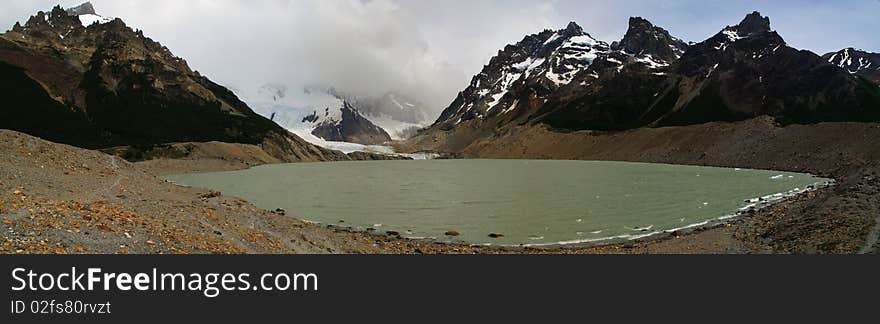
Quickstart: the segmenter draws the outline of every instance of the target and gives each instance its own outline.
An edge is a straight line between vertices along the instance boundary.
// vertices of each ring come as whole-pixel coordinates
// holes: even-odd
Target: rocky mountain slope
[[[879,84],[880,84],[880,53],[872,53],[852,48],[847,48],[837,52],[827,53],[821,57],[832,64],[840,67],[852,74],[863,76]]]
[[[67,10],[55,6],[50,12],[38,12],[24,24],[16,23],[12,30],[0,35],[0,94],[5,100],[0,112],[0,127],[25,132],[53,141],[89,148],[103,148],[123,145],[145,147],[172,142],[201,142],[214,141],[260,145],[269,153],[283,160],[330,159],[341,154],[315,147],[253,111],[230,91],[189,68],[186,61],[173,55],[169,49],[127,26],[122,20],[100,17],[89,3]]]
[[[431,127],[409,142],[423,148],[450,151],[461,151],[476,140],[495,137],[509,129],[529,125],[544,124],[558,130],[590,130],[615,131],[645,127],[698,124],[716,121],[736,121],[767,115],[783,123],[812,123],[826,121],[880,121],[880,90],[866,78],[854,75],[811,52],[792,48],[771,28],[769,19],[754,11],[737,25],[727,27],[712,37],[699,43],[689,45],[642,18],[631,18],[628,32],[622,40],[610,44],[593,38],[574,23],[560,31],[546,31],[525,37],[522,41],[499,51]]]

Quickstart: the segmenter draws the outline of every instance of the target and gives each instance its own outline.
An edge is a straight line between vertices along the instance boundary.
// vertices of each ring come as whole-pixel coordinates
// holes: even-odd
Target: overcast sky
[[[245,88],[271,82],[291,85],[322,84],[365,95],[397,90],[413,94],[440,109],[444,108],[494,54],[506,44],[516,42],[526,35],[544,30],[564,28],[569,21],[575,21],[594,37],[609,42],[621,38],[627,27],[628,16],[641,16],[667,29],[674,35],[689,41],[702,41],[726,26],[736,24],[749,12],[757,10],[770,17],[772,26],[794,47],[811,50],[820,54],[850,46],[880,53],[880,18],[880,0],[821,1],[817,0],[737,1],[723,0],[630,0],[626,1],[548,0],[431,0],[91,0],[99,14],[121,18],[132,27],[142,29],[146,35],[169,47],[176,55],[186,59],[192,67],[218,82],[233,88]],[[67,7],[78,5],[83,0],[4,0],[0,7],[0,25],[8,28],[39,10],[46,10],[57,4]]]

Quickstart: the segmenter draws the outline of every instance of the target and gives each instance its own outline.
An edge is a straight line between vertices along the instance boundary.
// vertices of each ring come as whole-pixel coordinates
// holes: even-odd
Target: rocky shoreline
[[[862,173],[844,172],[833,176],[838,185],[801,194],[745,217],[671,233],[664,233],[633,241],[541,247],[500,247],[406,239],[392,233],[360,232],[341,227],[310,224],[296,219],[296,211],[288,211],[286,216],[260,209],[241,199],[214,194],[205,189],[180,187],[157,178],[162,174],[240,169],[260,164],[215,158],[161,159],[132,163],[110,155],[49,142],[16,132],[0,131],[2,157],[0,161],[0,229],[5,234],[0,253],[419,253],[432,254],[561,253],[877,253],[876,220],[864,217],[880,205],[880,169],[875,165],[861,167]]]
[[[459,129],[441,133],[422,134],[397,145],[398,150],[425,149],[451,152],[465,157],[527,159],[607,160],[761,169],[808,173],[836,180],[836,186],[811,193],[816,199],[808,201],[797,199],[736,222],[737,234],[727,233],[725,237],[734,246],[746,242],[763,244],[763,251],[778,253],[877,253],[880,201],[877,179],[880,168],[880,147],[875,143],[880,134],[880,123],[826,123],[780,126],[772,117],[760,117],[742,122],[705,124],[675,127],[647,128],[617,132],[580,131],[576,132],[557,132],[540,125],[523,126],[475,139],[474,133]]]

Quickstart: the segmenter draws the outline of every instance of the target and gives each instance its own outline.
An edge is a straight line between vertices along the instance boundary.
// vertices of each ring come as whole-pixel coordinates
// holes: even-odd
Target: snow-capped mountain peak
[[[857,75],[865,77],[872,81],[880,83],[880,53],[874,53],[852,48],[847,48],[842,50],[823,55],[823,58],[831,64],[841,68],[853,75]]]
[[[751,43],[754,45],[745,45],[749,47],[761,45],[761,48],[752,48],[751,51],[755,57],[763,57],[775,52],[786,45],[784,40],[774,31],[770,27],[770,18],[762,16],[756,11],[749,14],[736,26],[728,26],[707,40],[695,45],[706,50],[713,50],[717,52],[723,52],[727,50],[735,43],[742,42]]]
[[[547,96],[564,88],[590,87],[605,74],[619,74],[631,66],[636,69],[648,69],[652,73],[659,73],[682,54],[688,46],[685,42],[671,36],[664,29],[654,26],[646,20],[637,17],[630,20],[630,28],[623,40],[611,44],[594,38],[575,23],[570,23],[566,28],[555,31],[547,30],[540,33],[527,36],[520,42],[505,47],[474,77],[469,85],[441,115],[437,122],[447,128],[469,120],[508,114],[524,107],[534,107],[546,100]]]
[[[603,43],[588,36],[573,25],[561,31],[548,31],[528,36],[519,43],[507,46],[495,56],[446,109],[432,126],[415,138],[425,145],[459,151],[478,150],[491,147],[498,139],[517,132],[520,127],[545,126],[554,130],[620,131],[644,127],[682,126],[722,121],[731,122],[762,116],[774,116],[779,123],[808,123],[845,120],[874,121],[880,119],[880,94],[867,71],[876,65],[867,58],[856,58],[854,49],[828,54],[827,63],[812,52],[789,47],[778,33],[770,28],[770,19],[752,11],[735,26],[727,26],[705,41],[687,44],[671,36],[665,31],[638,17],[631,18],[627,35],[606,50]],[[565,83],[547,79],[558,67],[569,62],[578,63],[568,66],[573,72]],[[567,58],[572,54],[581,54],[560,64],[551,58]],[[527,132],[524,141],[531,141],[534,133]]]
[[[481,118],[489,114],[505,113],[514,109],[518,100],[510,93],[517,93],[524,88],[538,89],[541,93],[548,93],[571,83],[577,75],[587,70],[595,60],[610,53],[610,46],[605,41],[596,40],[573,21],[566,28],[555,31],[547,30],[540,33],[527,36],[520,42],[507,46],[491,59],[482,72],[474,76],[468,88],[464,90],[450,107],[441,115],[440,120],[456,119],[454,123],[476,118]],[[609,59],[609,61],[620,63],[619,60]]]
[[[363,97],[355,96],[331,87],[311,86],[288,89],[284,84],[267,84],[249,92],[238,91],[239,96],[259,114],[272,119],[280,125],[313,143],[325,147],[338,148],[336,142],[345,142],[370,145],[374,145],[397,139],[403,139],[426,125],[427,117],[424,105],[406,96],[394,93],[389,93],[379,98]]]
[[[880,54],[876,53],[871,53],[851,48],[847,48],[838,52],[826,54],[829,63],[836,65],[846,70],[852,74],[854,74],[864,70],[880,70]]]
[[[337,122],[341,120],[344,104],[343,100],[329,93],[328,89],[324,89],[316,87],[306,87],[295,89],[288,89],[285,85],[277,84],[267,84],[260,87],[251,93],[242,93],[238,95],[257,112],[267,117],[272,118],[278,123],[288,129],[304,137],[313,130],[316,125],[326,122]]]

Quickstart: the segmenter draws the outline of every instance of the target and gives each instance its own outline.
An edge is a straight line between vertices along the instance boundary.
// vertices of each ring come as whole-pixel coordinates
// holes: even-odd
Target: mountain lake
[[[245,170],[169,176],[164,179],[183,185],[213,189],[228,195],[240,197],[268,210],[285,209],[288,216],[308,221],[382,233],[393,231],[404,237],[482,244],[533,246],[633,239],[722,221],[811,189],[830,184],[831,180],[800,173],[759,170],[626,162],[535,160],[476,160],[379,161],[330,162],[265,165]],[[447,231],[456,231],[458,236],[446,236]],[[494,233],[504,236],[490,237]]]

